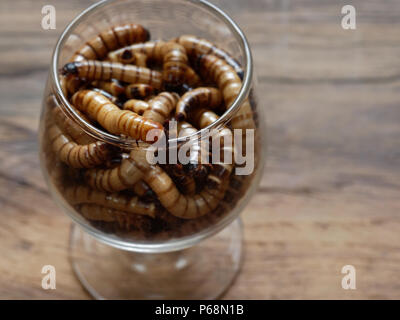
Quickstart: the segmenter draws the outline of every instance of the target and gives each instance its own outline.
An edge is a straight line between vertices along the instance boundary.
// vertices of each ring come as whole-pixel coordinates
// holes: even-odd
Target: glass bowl
[[[234,222],[258,186],[264,163],[263,136],[265,131],[262,112],[257,103],[251,53],[245,36],[236,24],[220,9],[205,1],[170,0],[166,1],[108,0],[97,3],[83,12],[70,23],[62,34],[55,48],[44,96],[40,128],[40,154],[42,169],[51,192],[56,201],[76,224],[71,231],[70,248],[74,270],[84,286],[95,298],[214,298],[223,292],[239,270],[241,251],[241,226],[239,221]],[[229,59],[241,66],[242,85],[236,97],[226,109],[210,112],[197,112],[187,120],[199,130],[183,130],[182,121],[169,123],[157,142],[153,144],[135,140],[125,135],[110,133],[88,115],[78,111],[66,86],[61,71],[78,50],[103,31],[128,23],[138,23],[149,31],[152,40],[167,40],[190,34],[206,39],[229,54]],[[189,57],[193,68],[202,75],[208,73],[206,55],[194,54]],[[186,164],[179,157],[176,164],[171,159],[187,146],[195,150]],[[163,152],[168,155],[167,163],[149,163],[149,154],[160,158]],[[204,85],[219,86],[214,71],[214,79],[202,79]],[[203,150],[207,156],[193,163],[193,154]],[[193,288],[194,282],[204,285]],[[222,278],[220,268],[224,269]],[[138,279],[145,280],[138,284]]]

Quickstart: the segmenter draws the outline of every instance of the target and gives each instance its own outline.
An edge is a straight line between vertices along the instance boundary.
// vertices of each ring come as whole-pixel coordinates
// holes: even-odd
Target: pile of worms
[[[144,143],[153,143],[146,139],[150,130],[168,131],[168,120],[177,120],[177,130],[179,137],[188,136],[213,123],[228,109],[239,93],[242,85],[243,71],[241,65],[225,51],[209,41],[192,35],[185,35],[169,40],[150,40],[150,32],[139,24],[126,24],[115,26],[102,32],[82,46],[60,70],[60,83],[63,93],[78,114],[86,121],[104,131],[115,135],[128,137]],[[149,239],[179,237],[190,235],[212,225],[233,209],[247,187],[250,177],[234,175],[235,164],[202,162],[198,152],[188,164],[148,164],[143,148],[124,149],[96,139],[84,132],[80,125],[67,115],[53,93],[49,93],[44,118],[44,137],[43,150],[50,179],[69,205],[96,228],[125,237]],[[232,134],[232,129],[257,129],[255,104],[250,95],[230,121],[218,131],[221,141],[221,149],[234,153],[233,146],[223,144],[223,138]]]

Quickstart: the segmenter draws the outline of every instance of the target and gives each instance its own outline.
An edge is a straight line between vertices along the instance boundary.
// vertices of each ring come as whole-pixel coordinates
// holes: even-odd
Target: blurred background
[[[396,0],[247,0],[212,0],[239,23],[251,43],[258,78],[259,101],[265,109],[268,132],[268,152],[265,172],[258,192],[242,214],[245,227],[245,258],[242,271],[225,296],[230,299],[332,299],[400,298],[400,53],[400,2]],[[55,204],[50,196],[39,168],[37,145],[37,130],[43,91],[53,48],[64,27],[79,13],[96,1],[82,0],[1,0],[0,5],[0,150],[0,298],[86,299],[90,298],[74,276],[68,260],[67,244],[70,221]],[[42,6],[51,4],[56,8],[56,30],[42,30]],[[55,290],[42,290],[42,266],[55,265],[57,285]],[[356,290],[343,290],[341,268],[350,264],[356,269]],[[342,9],[344,5],[352,5],[356,11],[356,29],[342,29]]]

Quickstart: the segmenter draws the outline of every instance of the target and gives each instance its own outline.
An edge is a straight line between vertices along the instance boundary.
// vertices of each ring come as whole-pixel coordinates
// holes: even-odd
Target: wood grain
[[[309,299],[400,298],[400,196],[400,65],[397,60],[400,55],[400,5],[398,1],[359,0],[351,1],[357,11],[357,29],[348,32],[340,27],[342,0],[260,0],[242,1],[223,0],[214,2],[225,9],[241,25],[251,44],[259,78],[258,93],[266,114],[268,129],[268,153],[265,173],[259,191],[244,211],[245,237],[245,262],[241,273],[225,297],[233,299]],[[0,267],[0,298],[89,299],[74,276],[67,258],[67,240],[70,221],[52,201],[39,169],[36,136],[42,96],[52,49],[65,24],[93,1],[51,1],[57,10],[57,30],[41,30],[41,8],[49,1],[3,0],[0,4],[0,216],[0,248],[3,258]],[[57,290],[44,291],[41,287],[41,267],[46,264],[55,265],[57,272]],[[346,291],[341,288],[341,267],[347,264],[355,265],[357,272],[357,290]]]

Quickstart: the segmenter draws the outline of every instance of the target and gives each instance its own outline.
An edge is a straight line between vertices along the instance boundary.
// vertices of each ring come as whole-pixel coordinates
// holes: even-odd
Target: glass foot
[[[224,293],[235,278],[241,266],[242,248],[242,222],[237,218],[233,223],[217,234],[190,248],[179,251],[164,253],[139,253],[118,249],[98,241],[75,224],[71,226],[70,243],[70,257],[74,272],[85,289],[96,299],[216,299]]]

